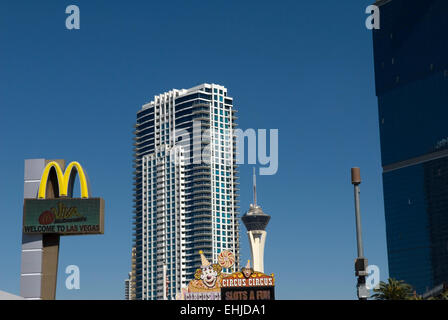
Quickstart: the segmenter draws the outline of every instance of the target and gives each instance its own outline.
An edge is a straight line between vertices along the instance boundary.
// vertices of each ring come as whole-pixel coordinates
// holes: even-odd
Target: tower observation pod
[[[246,227],[249,239],[251,250],[252,255],[253,267],[254,271],[256,271],[264,273],[264,250],[267,232],[265,231],[271,217],[268,214],[264,213],[261,207],[257,205],[256,200],[256,183],[255,168],[254,170],[253,179],[254,203],[250,205],[249,210],[243,215],[242,220]]]

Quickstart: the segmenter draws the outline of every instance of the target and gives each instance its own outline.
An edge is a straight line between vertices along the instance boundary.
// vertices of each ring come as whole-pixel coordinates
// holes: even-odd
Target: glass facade
[[[402,280],[413,285],[415,289],[420,289],[433,286],[431,264],[430,249],[431,245],[429,231],[429,221],[426,206],[424,187],[423,183],[424,179],[424,174],[422,166],[416,165],[389,172],[383,174],[384,195],[384,199],[386,211],[386,224],[389,264],[389,272],[390,276]]]
[[[381,20],[380,29],[373,31],[376,90],[378,101],[384,196],[389,266],[389,275],[412,285],[418,293],[422,293],[444,282],[448,282],[448,151],[447,147],[448,129],[446,122],[448,115],[448,43],[439,38],[448,28],[448,1],[440,0],[416,1],[393,0],[376,2],[380,6]]]

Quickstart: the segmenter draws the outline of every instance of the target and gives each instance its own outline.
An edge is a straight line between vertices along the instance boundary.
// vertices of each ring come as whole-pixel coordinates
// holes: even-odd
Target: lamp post
[[[368,261],[364,256],[362,237],[361,219],[360,206],[360,186],[361,182],[360,169],[356,167],[351,169],[351,181],[354,186],[355,210],[356,225],[357,247],[357,258],[355,261],[355,274],[357,277],[357,295],[360,300],[366,300],[369,296],[369,292],[366,285],[366,281]]]

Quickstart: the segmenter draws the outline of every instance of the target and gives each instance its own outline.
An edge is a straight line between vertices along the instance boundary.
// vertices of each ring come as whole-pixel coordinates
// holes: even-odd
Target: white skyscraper
[[[137,115],[135,135],[134,232],[136,252],[136,299],[164,299],[163,282],[168,282],[167,299],[173,299],[194,276],[195,270],[201,263],[197,251],[202,250],[209,259],[215,262],[220,251],[225,249],[233,251],[237,258],[236,269],[239,262],[239,250],[238,199],[236,156],[236,144],[232,129],[235,125],[233,99],[227,96],[227,88],[213,84],[203,84],[187,90],[172,90],[154,97],[153,101],[144,105]],[[166,276],[164,280],[164,264]]]
[[[131,273],[128,274],[129,278],[127,280],[126,278],[124,282],[125,284],[125,300],[132,300],[131,293],[132,295],[132,286]]]

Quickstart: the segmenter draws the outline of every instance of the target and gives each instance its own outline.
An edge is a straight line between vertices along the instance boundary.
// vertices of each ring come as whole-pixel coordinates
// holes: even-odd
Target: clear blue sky
[[[238,110],[240,128],[279,128],[279,170],[276,175],[258,177],[259,202],[267,213],[271,214],[265,256],[265,272],[276,274],[278,299],[355,299],[354,262],[356,251],[353,191],[350,182],[350,166],[361,166],[363,179],[361,198],[365,251],[370,263],[380,266],[382,279],[388,278],[377,108],[374,84],[372,34],[365,27],[365,9],[372,1],[172,1],[9,1],[0,1],[0,208],[1,222],[0,245],[0,290],[19,293],[24,158],[61,158],[80,161],[88,171],[94,194],[106,199],[106,232],[104,236],[63,237],[61,243],[57,299],[123,299],[124,281],[130,269],[132,198],[132,132],[137,110],[156,94],[175,88],[187,88],[205,82],[222,84],[228,88]],[[250,164],[241,168],[241,214],[248,208],[252,196]],[[72,32],[65,28],[65,7],[71,4],[79,5],[81,13],[81,30]],[[81,270],[81,290],[65,290],[65,266],[77,264]],[[244,226],[241,231],[242,261],[248,260],[250,253]]]

